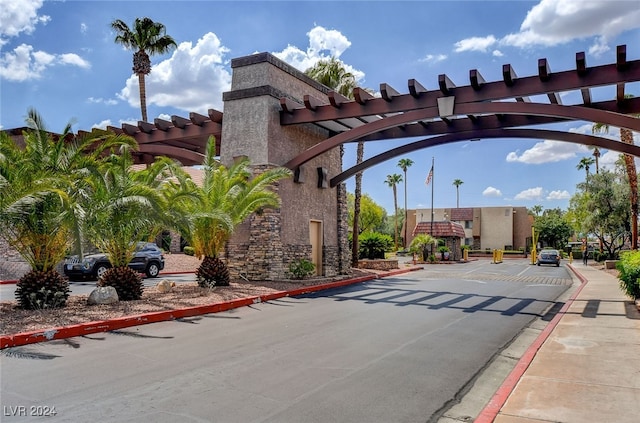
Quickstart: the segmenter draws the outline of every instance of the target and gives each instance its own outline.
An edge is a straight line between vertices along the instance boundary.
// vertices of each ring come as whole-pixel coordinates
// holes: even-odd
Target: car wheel
[[[154,278],[158,277],[160,270],[159,265],[155,262],[151,262],[147,267],[145,271],[147,277]]]
[[[100,279],[109,268],[109,266],[105,264],[98,264],[95,270],[95,274],[98,279]]]

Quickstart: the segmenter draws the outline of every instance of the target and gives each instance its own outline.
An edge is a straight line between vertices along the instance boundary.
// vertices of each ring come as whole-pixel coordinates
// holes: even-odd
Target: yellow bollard
[[[573,258],[572,251],[570,251],[569,256],[569,263],[571,264],[573,262]]]

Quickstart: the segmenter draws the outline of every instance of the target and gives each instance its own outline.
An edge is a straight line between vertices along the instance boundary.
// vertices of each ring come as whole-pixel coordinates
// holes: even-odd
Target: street
[[[424,270],[294,298],[284,298],[222,313],[129,328],[118,331],[3,350],[0,355],[2,400],[4,422],[30,420],[10,415],[17,407],[56,407],[55,421],[153,422],[423,422],[436,420],[488,363],[528,325],[555,305],[554,301],[573,284],[566,267],[536,267],[521,259],[495,264],[482,260],[465,264],[429,266]]]

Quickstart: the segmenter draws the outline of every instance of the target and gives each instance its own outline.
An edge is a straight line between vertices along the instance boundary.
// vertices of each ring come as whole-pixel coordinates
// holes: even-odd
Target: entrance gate
[[[615,63],[593,67],[587,67],[585,52],[576,53],[576,69],[555,73],[551,71],[547,59],[538,59],[538,75],[519,78],[510,64],[502,66],[503,81],[487,82],[475,68],[469,71],[469,85],[457,87],[445,73],[438,76],[438,89],[428,90],[413,78],[408,81],[409,94],[401,94],[386,83],[380,84],[381,97],[373,97],[361,88],[354,89],[355,100],[349,100],[331,91],[326,102],[307,94],[300,103],[284,96],[281,100],[281,125],[314,124],[335,134],[286,162],[286,166],[293,169],[341,144],[357,141],[372,141],[398,138],[429,137],[385,152],[330,178],[330,186],[335,186],[356,173],[374,165],[411,151],[446,143],[487,138],[525,138],[552,139],[600,147],[640,157],[640,147],[596,136],[541,129],[517,129],[523,126],[539,126],[568,121],[599,122],[610,125],[640,131],[640,120],[627,115],[640,112],[640,98],[625,98],[625,84],[640,81],[640,60],[626,61],[626,46],[617,46]],[[610,87],[613,100],[592,102],[591,90],[597,87]],[[581,102],[564,106],[561,93],[578,92]],[[531,101],[534,96],[547,99],[544,103]]]

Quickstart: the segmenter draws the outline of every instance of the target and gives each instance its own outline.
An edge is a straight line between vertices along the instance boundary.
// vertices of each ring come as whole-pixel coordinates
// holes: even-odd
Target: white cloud
[[[229,52],[228,48],[223,46],[216,34],[209,32],[197,41],[195,46],[190,42],[182,42],[173,53],[171,57],[153,66],[150,74],[145,78],[147,93],[147,104],[154,104],[160,106],[172,106],[183,110],[201,113],[206,115],[209,108],[222,109],[222,97],[221,93],[230,89],[231,81],[231,75],[226,66],[224,56]],[[135,74],[126,81],[126,85],[117,96],[126,101],[133,107],[139,107],[139,95],[138,78]]]
[[[88,28],[87,24],[83,22],[83,23],[80,24],[80,32],[84,34],[87,32]]]
[[[544,195],[544,191],[540,186],[535,188],[530,188],[519,193],[513,198],[516,200],[541,200]]]
[[[106,130],[107,126],[112,126],[112,123],[110,119],[107,119],[93,125],[92,125],[91,129],[96,128]]]
[[[486,52],[491,46],[495,44],[497,40],[493,35],[490,35],[485,37],[473,37],[462,40],[455,43],[455,52],[474,51]]]
[[[565,142],[550,140],[545,140],[542,142],[538,142],[531,148],[519,155],[517,151],[509,153],[506,158],[506,162],[518,162],[530,164],[539,164],[562,161],[572,159],[581,154],[590,152],[586,146]]]
[[[295,46],[290,45],[280,52],[272,52],[273,55],[303,72],[307,69],[315,65],[318,61],[332,57],[340,58],[341,54],[352,44],[342,33],[336,30],[328,30],[321,26],[316,26],[307,33],[309,40],[309,45],[305,51]],[[365,73],[345,63],[345,69],[353,74],[358,84],[364,83],[364,79]]]
[[[23,0],[19,1],[13,0],[0,0],[0,46],[6,44],[7,38],[16,36],[23,32],[29,34],[33,32],[37,24],[41,23],[46,24],[51,18],[45,15],[38,15],[38,10],[42,7],[44,0]]]
[[[432,54],[428,54],[423,58],[418,60],[421,62],[436,63],[443,61],[447,59],[447,55],[443,54],[434,55]]]
[[[58,64],[77,66],[84,69],[90,68],[90,64],[79,56],[75,54],[70,53],[55,55],[42,51],[34,51],[32,46],[25,44],[21,44],[12,51],[4,53],[0,59],[0,78],[18,82],[40,78],[45,70],[49,67]]]
[[[571,198],[571,194],[567,191],[565,190],[559,191],[561,190],[554,190],[549,193],[546,198],[548,200],[566,200]]]
[[[497,50],[493,50],[492,55],[495,57],[503,57],[504,55],[501,51],[496,49]]]
[[[506,35],[501,41],[502,44],[519,47],[527,47],[536,45],[551,46],[566,43],[575,39],[584,39],[596,37],[589,53],[597,54],[608,50],[607,42],[624,31],[640,27],[640,8],[636,1],[622,1],[600,0],[581,1],[569,0],[542,0],[530,10],[521,25],[519,32]]]
[[[85,69],[91,68],[90,63],[82,58],[76,54],[72,53],[66,53],[58,56],[60,63],[65,64],[73,65]]]
[[[110,99],[98,98],[90,97],[86,100],[90,103],[97,104],[102,104],[109,105],[109,106],[118,104],[118,101],[114,99]]]
[[[502,192],[498,189],[491,186],[489,186],[483,191],[482,195],[488,197],[500,197],[502,196]]]

